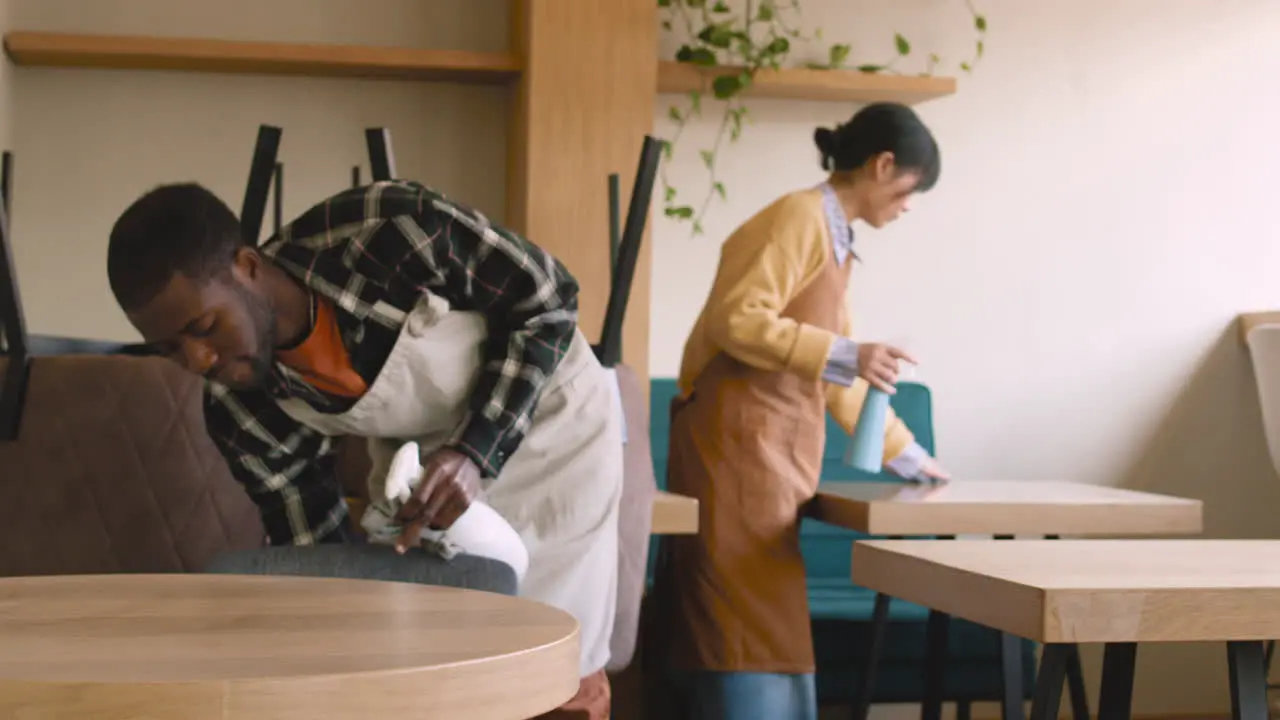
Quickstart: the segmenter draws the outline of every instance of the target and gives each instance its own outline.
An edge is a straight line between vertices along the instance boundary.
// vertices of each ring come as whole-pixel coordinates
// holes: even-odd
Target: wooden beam
[[[610,260],[608,175],[621,175],[621,198],[629,197],[643,137],[652,131],[657,92],[657,27],[652,0],[516,0],[513,10],[513,40],[523,71],[511,113],[507,207],[507,223],[556,255],[581,282],[580,323],[593,343],[599,336],[609,292]],[[651,243],[646,232],[624,329],[623,362],[633,367],[647,388]]]

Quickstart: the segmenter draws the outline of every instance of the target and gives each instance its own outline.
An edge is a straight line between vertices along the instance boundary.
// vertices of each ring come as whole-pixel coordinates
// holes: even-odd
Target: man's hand
[[[898,381],[899,361],[906,361],[916,365],[916,360],[902,350],[888,345],[875,343],[861,343],[858,347],[858,374],[874,387],[890,394],[894,394],[894,386]]]
[[[417,545],[421,531],[426,526],[441,530],[448,529],[468,508],[481,491],[481,473],[476,464],[465,454],[450,448],[440,448],[422,456],[423,478],[410,498],[399,510],[396,517],[404,529],[396,543],[397,552],[403,554],[410,547]]]

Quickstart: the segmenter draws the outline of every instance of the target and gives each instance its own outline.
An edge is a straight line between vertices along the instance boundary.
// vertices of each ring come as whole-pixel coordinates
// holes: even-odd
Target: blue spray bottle
[[[871,473],[881,473],[883,465],[884,443],[885,429],[890,401],[890,394],[871,386],[864,400],[848,449],[846,460],[848,464],[860,470]]]

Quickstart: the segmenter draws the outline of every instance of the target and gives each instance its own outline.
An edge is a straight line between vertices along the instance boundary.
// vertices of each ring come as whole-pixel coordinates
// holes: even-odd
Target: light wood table
[[[405,717],[480,720],[522,720],[555,708],[573,696],[579,685],[577,623],[570,615],[540,603],[494,594],[402,583],[310,578],[175,574],[11,578],[0,582],[0,718],[147,719],[152,720],[349,719]]]
[[[1067,649],[1081,642],[1106,643],[1099,718],[1129,718],[1137,642],[1227,641],[1234,718],[1265,720],[1267,714],[1263,643],[1280,635],[1280,540],[1081,540],[1004,543],[980,540],[938,543],[909,541],[858,541],[853,550],[853,578],[858,584],[1022,637],[1046,643],[1033,703],[1033,719],[1057,718]]]
[[[1197,534],[1203,531],[1203,503],[1198,500],[1079,483],[1047,481],[996,481],[962,480],[937,486],[868,482],[823,482],[808,514],[815,519],[870,534],[903,536],[979,534],[988,535],[1136,535]]]
[[[927,536],[948,539],[964,534],[989,535],[1007,539],[1017,535],[1052,537],[1063,535],[1112,536],[1199,534],[1203,526],[1203,503],[1198,500],[1071,482],[961,480],[937,486],[872,482],[823,482],[805,514],[815,519],[868,534],[896,537]],[[932,609],[928,618],[923,720],[940,720],[943,700],[948,636],[949,616],[939,609]],[[869,712],[885,632],[888,625],[891,594],[878,591],[872,618],[872,635],[868,650],[867,669],[855,694],[854,719],[865,719]],[[1023,643],[1016,635],[1004,634],[1001,645],[1003,689],[1002,719],[1019,720],[1024,716]],[[1090,717],[1079,655],[1074,649],[1068,654],[1068,680],[1074,719],[1086,720]]]
[[[655,499],[651,533],[657,535],[688,534],[697,534],[699,526],[699,504],[696,498],[663,491],[659,491]]]

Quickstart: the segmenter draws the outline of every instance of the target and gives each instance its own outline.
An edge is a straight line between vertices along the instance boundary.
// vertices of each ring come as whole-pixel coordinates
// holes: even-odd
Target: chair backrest
[[[220,553],[262,546],[266,538],[257,509],[234,478],[205,430],[200,380],[164,359],[103,355],[71,355],[31,359],[18,439],[0,442],[0,473],[10,500],[0,505],[0,576],[137,572],[195,572]]]
[[[652,450],[658,487],[665,488],[667,467],[671,401],[678,395],[677,381],[672,378],[655,378],[651,381],[650,402],[650,423]],[[935,452],[931,396],[928,387],[920,383],[902,382],[890,404],[915,435],[918,442],[931,453]],[[825,445],[822,480],[827,481],[866,481],[886,479],[886,475],[865,473],[846,465],[843,459],[849,437],[834,419],[827,417],[827,441]]]
[[[802,522],[802,548],[809,577],[849,578],[851,542],[865,535],[807,519]],[[671,378],[656,378],[651,381],[650,427],[655,471],[658,487],[665,488],[669,450],[670,404],[678,393],[677,382]],[[927,386],[912,382],[902,382],[891,402],[893,409],[912,431],[917,441],[930,453],[935,452],[935,445],[931,393]],[[822,481],[861,482],[893,479],[886,473],[872,474],[857,470],[845,464],[843,460],[849,437],[828,414],[822,474]],[[651,568],[656,564],[658,541],[651,542],[649,564]]]

